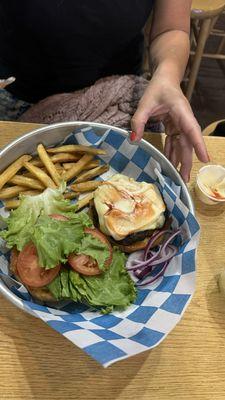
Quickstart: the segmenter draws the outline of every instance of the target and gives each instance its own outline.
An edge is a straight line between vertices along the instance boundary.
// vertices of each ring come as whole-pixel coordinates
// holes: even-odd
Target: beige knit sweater
[[[124,76],[113,76],[100,79],[92,86],[75,92],[52,95],[32,106],[20,117],[20,121],[28,122],[47,123],[52,123],[66,121],[73,121],[77,120],[104,123],[125,128],[129,128],[131,118],[137,108],[139,101],[148,85],[148,81],[142,77],[133,75],[126,75]]]

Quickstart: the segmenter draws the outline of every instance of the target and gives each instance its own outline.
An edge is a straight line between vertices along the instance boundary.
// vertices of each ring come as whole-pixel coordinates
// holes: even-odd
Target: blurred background
[[[215,29],[214,33],[221,31],[224,36],[218,36],[214,34],[209,34],[205,47],[204,53],[208,54],[212,54],[216,53],[218,48],[222,47],[219,54],[224,55],[224,59],[215,59],[202,57],[200,66],[191,101],[192,106],[196,116],[202,128],[204,128],[215,120],[225,119],[225,17],[225,13],[221,13],[215,25],[214,29]],[[214,0],[210,1],[214,4]],[[223,47],[221,46],[221,42],[223,43]]]

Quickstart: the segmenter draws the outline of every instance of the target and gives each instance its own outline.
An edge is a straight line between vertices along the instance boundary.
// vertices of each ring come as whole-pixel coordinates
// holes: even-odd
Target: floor
[[[203,59],[201,65],[196,85],[191,104],[194,112],[202,128],[204,128],[212,122],[222,119],[225,119],[225,60],[221,61],[207,59]],[[219,42],[217,37],[210,36],[206,46],[206,52],[209,52],[217,48]],[[225,26],[225,15],[223,15],[218,22],[216,27],[220,29]],[[225,54],[225,47],[224,52]]]

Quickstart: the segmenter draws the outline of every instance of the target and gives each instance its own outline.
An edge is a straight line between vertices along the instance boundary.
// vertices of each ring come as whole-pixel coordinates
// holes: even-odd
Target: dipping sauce
[[[204,203],[212,205],[217,203],[225,202],[225,167],[218,165],[209,165],[200,169],[197,177],[195,191],[199,199]]]

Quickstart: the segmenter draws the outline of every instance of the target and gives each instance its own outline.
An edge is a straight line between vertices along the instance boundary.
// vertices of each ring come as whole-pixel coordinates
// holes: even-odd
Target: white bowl
[[[200,201],[208,205],[216,205],[224,203],[225,205],[225,197],[221,198],[214,196],[212,191],[211,190],[215,184],[224,178],[225,178],[225,169],[223,166],[219,165],[207,165],[199,170],[196,180],[195,188],[195,192]]]
[[[121,135],[127,137],[128,133],[126,130],[103,124],[88,122],[83,122],[77,121],[75,122],[66,122],[45,126],[30,132],[18,138],[3,148],[0,152],[0,171],[3,170],[17,158],[24,154],[30,154],[36,151],[36,148],[39,143],[43,143],[46,146],[53,146],[64,140],[66,136],[67,136],[75,130],[79,128],[84,128],[90,126],[94,128],[96,134],[101,135],[108,129],[112,129]],[[181,187],[181,201],[185,204],[192,214],[194,214],[194,206],[190,195],[186,185],[177,171],[167,158],[157,149],[145,140],[142,139],[139,146],[151,155],[157,161],[158,161],[162,169],[162,173],[171,178],[175,183]],[[6,283],[0,280],[0,293],[2,294],[10,301],[18,307],[34,315],[29,309],[25,308],[22,300],[13,293],[10,290]]]

